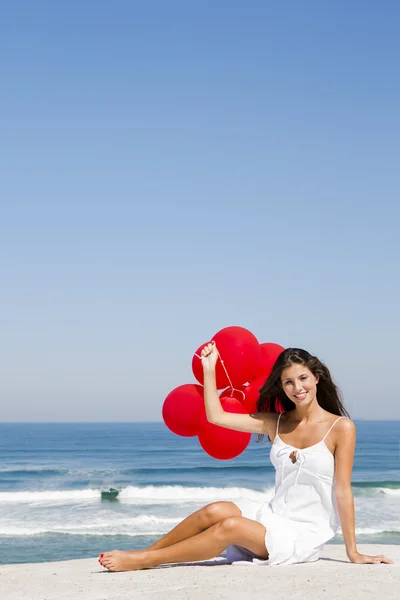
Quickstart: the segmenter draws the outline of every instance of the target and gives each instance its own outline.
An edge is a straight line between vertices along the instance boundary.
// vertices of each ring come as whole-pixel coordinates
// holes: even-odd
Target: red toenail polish
[[[101,558],[105,555],[101,554],[100,557]]]

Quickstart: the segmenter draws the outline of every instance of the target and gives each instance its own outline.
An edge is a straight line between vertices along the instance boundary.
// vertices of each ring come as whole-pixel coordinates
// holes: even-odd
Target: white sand
[[[112,573],[103,570],[97,562],[98,558],[59,562],[0,566],[0,600],[59,600],[64,599],[117,600],[121,599],[132,600],[218,600],[222,599],[261,600],[294,600],[298,599],[317,600],[354,600],[380,597],[386,600],[400,599],[400,545],[358,545],[359,551],[368,554],[384,554],[396,562],[392,565],[356,565],[349,562],[343,546],[327,545],[322,559],[314,563],[285,566],[231,566],[218,559],[202,563],[168,566],[143,571]]]

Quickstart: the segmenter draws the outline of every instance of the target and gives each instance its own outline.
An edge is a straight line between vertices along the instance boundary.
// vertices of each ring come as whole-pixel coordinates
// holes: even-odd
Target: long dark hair
[[[279,355],[274,365],[271,373],[260,390],[260,395],[257,404],[257,412],[272,412],[277,413],[284,412],[288,412],[296,408],[295,403],[290,400],[282,389],[281,376],[284,369],[294,364],[301,364],[308,368],[314,375],[319,378],[317,385],[317,399],[320,406],[327,411],[333,414],[350,417],[349,414],[342,404],[342,395],[340,390],[333,382],[329,369],[319,359],[303,349],[293,348],[288,348]]]

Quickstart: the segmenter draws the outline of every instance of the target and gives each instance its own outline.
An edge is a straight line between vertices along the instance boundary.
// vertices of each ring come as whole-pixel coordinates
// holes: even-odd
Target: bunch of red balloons
[[[248,414],[255,412],[260,389],[270,374],[274,363],[284,348],[276,343],[259,343],[256,337],[246,328],[231,326],[218,331],[211,339],[215,341],[219,356],[216,366],[216,380],[218,390],[223,390],[220,394],[221,405],[226,412]],[[209,423],[206,416],[203,392],[203,369],[200,357],[201,351],[208,342],[200,346],[193,356],[192,365],[193,373],[199,384],[184,384],[171,391],[165,399],[162,410],[163,419],[168,428],[175,434],[186,437],[197,436],[202,447],[212,457],[223,460],[234,458],[243,452],[250,442],[251,434],[232,430]]]

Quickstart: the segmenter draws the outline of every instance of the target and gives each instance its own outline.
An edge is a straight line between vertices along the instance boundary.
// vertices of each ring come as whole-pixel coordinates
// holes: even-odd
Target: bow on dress
[[[297,486],[299,475],[302,467],[306,460],[306,457],[303,451],[299,449],[295,449],[288,446],[284,446],[286,447],[280,449],[277,453],[277,458],[282,456],[286,456],[292,461],[290,457],[293,451],[297,452],[296,453],[296,461],[292,464],[298,465],[298,470],[296,475],[295,482],[294,486]],[[281,476],[281,485],[284,479],[284,472],[285,460],[282,461]]]

